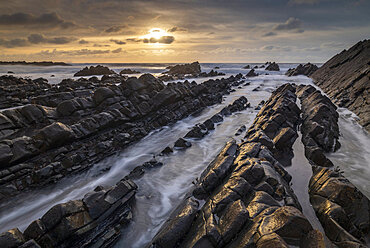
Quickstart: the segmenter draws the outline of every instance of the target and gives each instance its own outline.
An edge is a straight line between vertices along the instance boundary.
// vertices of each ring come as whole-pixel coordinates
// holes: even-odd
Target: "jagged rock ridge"
[[[359,123],[368,131],[370,131],[370,66],[370,40],[365,40],[359,42],[347,50],[345,50],[335,56],[328,61],[315,72],[311,76],[315,83],[328,94],[331,98],[338,106],[347,108],[352,111],[360,117]]]

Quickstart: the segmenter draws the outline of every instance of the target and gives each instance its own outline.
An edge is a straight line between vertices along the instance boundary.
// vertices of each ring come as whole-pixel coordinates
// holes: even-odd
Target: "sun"
[[[170,35],[166,32],[166,31],[160,28],[153,28],[149,30],[148,34],[144,35],[143,37],[144,39],[153,40],[160,40],[162,37]]]

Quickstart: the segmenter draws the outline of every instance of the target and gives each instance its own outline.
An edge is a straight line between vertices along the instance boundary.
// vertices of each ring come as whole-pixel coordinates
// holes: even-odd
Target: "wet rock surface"
[[[49,85],[33,80],[25,80],[6,76],[0,77],[0,85],[9,85],[16,84],[37,86],[33,93],[32,88],[22,88],[28,95],[18,92],[19,100],[35,103],[12,109],[0,111],[0,162],[0,201],[7,199],[21,191],[55,182],[69,174],[81,172],[103,159],[112,155],[145,136],[152,130],[175,122],[192,114],[197,114],[208,106],[222,102],[222,95],[228,94],[232,87],[243,83],[241,74],[224,79],[210,80],[198,85],[187,81],[165,85],[159,80],[149,74],[145,74],[138,78],[115,77],[99,80],[97,78],[73,80],[63,80],[59,85]],[[221,116],[216,116],[204,124],[210,131],[213,125]],[[224,110],[238,110],[243,102]],[[35,96],[39,90],[40,85],[45,88],[40,96]]]
[[[285,74],[285,75],[290,76],[296,76],[301,75],[310,76],[319,68],[315,65],[310,63],[308,63],[304,65],[300,64],[295,68],[290,68]]]
[[[301,100],[302,118],[303,122],[301,127],[302,135],[302,141],[305,146],[305,153],[307,158],[317,165],[328,167],[333,166],[332,162],[323,154],[326,152],[333,152],[339,149],[340,147],[339,139],[338,114],[336,110],[336,106],[331,102],[329,98],[321,94],[319,90],[317,90],[312,86],[306,86],[300,85],[297,89],[297,94]]]
[[[327,237],[338,247],[365,247],[365,243],[370,231],[370,200],[365,196],[337,170],[332,169],[333,163],[325,156],[326,152],[333,152],[340,147],[338,140],[339,136],[338,119],[338,114],[336,111],[336,107],[331,101],[312,86],[304,86],[302,85],[297,87],[297,94],[301,101],[302,117],[303,121],[301,130],[302,134],[302,141],[305,147],[305,155],[312,165],[313,174],[309,184],[309,193],[310,201],[315,212],[325,231]]]
[[[347,50],[345,50],[335,56],[328,61],[315,72],[311,76],[313,80],[338,106],[347,108],[352,111],[360,117],[359,123],[368,131],[370,131],[370,110],[369,106],[370,100],[369,96],[370,86],[370,40],[365,40],[359,42]]]
[[[131,180],[121,180],[115,185],[109,188],[98,187],[93,191],[86,194],[82,200],[75,200],[56,205],[49,210],[39,219],[32,222],[22,234],[18,229],[12,229],[4,233],[0,234],[0,246],[3,247],[111,247],[119,237],[121,232],[120,229],[128,224],[131,220],[132,216],[131,207],[137,187]]]
[[[244,142],[238,144],[234,141],[229,141],[219,154],[204,171],[197,181],[192,191],[178,207],[151,242],[150,247],[288,247],[288,245],[302,245],[307,234],[314,230],[311,225],[301,212],[301,208],[294,193],[289,185],[291,178],[280,163],[288,159],[275,155],[282,152],[291,150],[293,142],[297,137],[297,127],[300,122],[300,111],[296,104],[295,86],[289,85],[284,85],[274,92],[271,97],[264,105],[247,133]],[[290,128],[295,135],[284,135],[286,128]],[[282,141],[286,146],[275,145]],[[287,137],[279,141],[273,142],[281,139],[276,137]],[[185,221],[186,225],[180,225]]]

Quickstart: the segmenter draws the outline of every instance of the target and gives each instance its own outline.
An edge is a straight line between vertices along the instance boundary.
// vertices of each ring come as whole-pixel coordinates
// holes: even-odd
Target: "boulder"
[[[191,142],[184,140],[186,139],[180,138],[175,142],[174,147],[177,149],[183,149],[191,147]]]
[[[94,92],[92,97],[96,105],[98,105],[104,101],[106,99],[112,97],[114,97],[115,94],[114,93],[110,88],[105,87],[101,87],[94,91]]]
[[[55,147],[64,144],[69,141],[73,139],[75,136],[73,130],[68,126],[64,124],[59,122],[56,122],[40,130],[38,134],[36,134],[36,138],[46,142],[47,146],[50,147]]]

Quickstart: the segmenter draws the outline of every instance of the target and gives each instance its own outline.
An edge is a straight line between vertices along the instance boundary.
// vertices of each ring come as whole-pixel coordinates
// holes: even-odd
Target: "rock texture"
[[[359,42],[349,49],[343,51],[332,58],[328,61],[314,73],[311,76],[315,83],[328,94],[331,98],[338,106],[348,108],[360,117],[359,123],[368,131],[370,131],[370,99],[369,95],[370,87],[370,40],[365,40]]]
[[[331,161],[326,157],[325,152],[332,152],[339,148],[339,142],[338,114],[335,106],[331,101],[312,86],[304,86],[297,87],[297,94],[301,101],[303,122],[301,130],[302,132],[302,140],[305,147],[305,154],[312,165],[313,170],[313,174],[309,184],[309,190],[310,200],[315,211],[325,231],[326,235],[333,243],[339,247],[365,247],[364,243],[370,232],[370,201],[351,183],[336,170],[329,168],[325,168],[333,165]]]
[[[295,68],[292,68],[288,70],[285,74],[285,75],[290,76],[296,76],[301,75],[310,76],[319,68],[315,65],[310,63],[308,63],[304,65],[300,64]]]
[[[119,237],[121,228],[128,224],[132,217],[131,206],[137,187],[131,180],[121,180],[115,186],[105,189],[99,185],[94,191],[86,194],[82,200],[75,200],[56,205],[49,210],[39,219],[32,222],[22,234],[18,229],[12,229],[4,233],[0,234],[0,247],[41,247],[45,248],[60,247],[111,247]]]
[[[300,210],[300,206],[295,195],[289,185],[291,178],[280,163],[281,159],[275,156],[275,154],[291,150],[294,142],[298,136],[296,130],[300,120],[300,111],[296,104],[295,88],[290,85],[285,85],[274,92],[258,114],[253,125],[248,131],[244,142],[238,145],[233,141],[229,142],[202,174],[191,192],[173,213],[151,242],[151,247],[288,247],[288,245],[304,246],[306,234],[312,234],[311,242],[315,240],[317,244],[323,245],[323,240],[320,235],[314,235],[315,231]]]
[[[297,90],[297,94],[301,100],[302,112],[303,112],[302,117],[303,121],[301,129],[302,133],[302,141],[305,146],[305,154],[308,159],[317,165],[327,167],[333,166],[332,162],[323,154],[327,152],[333,152],[340,148],[339,137],[338,117],[339,116],[336,110],[336,106],[331,102],[329,98],[321,94],[319,90],[317,90],[312,86],[306,86],[300,85]]]
[[[138,78],[134,77],[126,79],[122,77],[97,80],[66,80],[58,85],[53,85],[43,90],[44,95],[29,98],[25,95],[16,95],[20,98],[25,97],[29,101],[36,103],[13,109],[0,111],[0,201],[31,187],[36,187],[55,182],[66,175],[80,172],[87,169],[97,162],[117,152],[148,134],[151,130],[173,123],[192,114],[196,114],[211,105],[221,103],[223,95],[229,93],[233,85],[237,86],[242,83],[242,75],[219,80],[210,80],[198,85],[194,82],[170,83],[166,85],[149,74],[145,74]],[[5,77],[6,80],[18,82],[23,80],[12,77]],[[31,85],[33,81],[26,82]]]
[[[115,72],[107,67],[99,65],[95,66],[86,67],[74,74],[75,77],[80,76],[84,76],[101,75],[106,75],[115,74]]]

